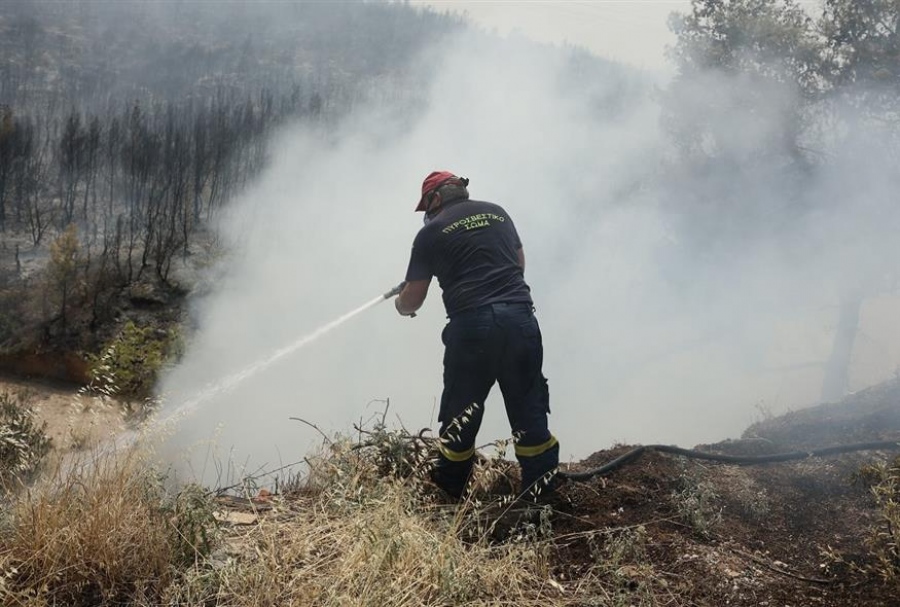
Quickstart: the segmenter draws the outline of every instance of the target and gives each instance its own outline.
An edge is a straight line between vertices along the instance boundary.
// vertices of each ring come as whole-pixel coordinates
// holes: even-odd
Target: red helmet
[[[451,172],[445,171],[433,171],[424,180],[422,185],[421,196],[415,211],[424,211],[426,207],[426,197],[440,187],[450,181],[459,178]]]

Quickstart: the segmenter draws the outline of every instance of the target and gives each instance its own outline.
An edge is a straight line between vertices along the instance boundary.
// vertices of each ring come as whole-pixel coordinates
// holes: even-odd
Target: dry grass
[[[23,489],[4,511],[0,539],[0,605],[94,605],[132,602],[160,596],[174,580],[176,571],[203,554],[205,530],[200,534],[192,521],[203,514],[196,508],[185,508],[185,493],[169,497],[150,468],[134,452],[120,455],[98,455],[78,463],[69,462],[35,486]]]
[[[168,600],[190,604],[363,606],[528,605],[565,605],[571,602],[550,579],[548,559],[549,545],[524,533],[510,543],[492,543],[485,523],[483,535],[472,537],[472,522],[483,514],[474,502],[453,506],[443,505],[415,473],[405,477],[383,475],[384,450],[362,451],[347,443],[331,446],[329,454],[315,463],[305,489],[259,520],[259,524],[232,537],[217,569],[205,562],[173,588]]]
[[[476,500],[449,506],[423,478],[426,451],[413,445],[411,437],[381,432],[362,445],[348,441],[333,444],[311,464],[308,476],[274,501],[274,508],[260,514],[254,525],[217,528],[208,491],[190,486],[173,495],[166,492],[159,476],[137,452],[93,457],[89,465],[69,465],[13,497],[3,514],[0,541],[0,601],[3,606],[172,605],[395,605],[400,606],[585,604],[578,588],[565,589],[552,578],[550,567],[553,545],[537,524],[523,525],[499,543],[491,533],[497,510],[506,508],[502,501],[488,504]],[[475,485],[490,486],[509,464],[498,458],[480,464]],[[391,456],[408,459],[388,466]]]

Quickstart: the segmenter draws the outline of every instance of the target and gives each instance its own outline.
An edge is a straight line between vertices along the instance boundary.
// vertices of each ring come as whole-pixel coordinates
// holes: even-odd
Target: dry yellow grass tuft
[[[308,477],[285,495],[272,497],[274,507],[252,518],[255,524],[218,528],[209,491],[187,486],[175,494],[166,493],[160,476],[137,451],[95,456],[83,466],[69,465],[7,499],[9,504],[0,521],[0,604],[32,607],[107,605],[394,605],[401,606],[582,604],[575,589],[566,592],[550,575],[551,542],[533,526],[499,542],[491,538],[488,507],[477,501],[448,506],[424,480],[423,449],[398,448],[408,437],[379,434],[389,442],[363,445],[344,441],[333,444],[311,464]],[[478,469],[484,485],[494,481],[497,471],[490,460]],[[407,460],[386,466],[392,456]]]
[[[200,508],[184,508],[184,493],[168,497],[158,477],[136,453],[96,455],[77,464],[69,462],[33,486],[6,498],[11,503],[3,512],[0,540],[0,605],[95,605],[150,600],[161,595],[173,582],[177,570],[194,562],[195,555],[202,555],[207,534],[203,524],[197,525],[190,519],[204,516]]]

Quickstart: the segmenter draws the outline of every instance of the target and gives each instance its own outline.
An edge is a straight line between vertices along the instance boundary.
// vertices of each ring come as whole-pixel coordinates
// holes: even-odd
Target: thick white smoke
[[[298,127],[280,136],[271,166],[258,185],[239,200],[223,229],[233,247],[211,294],[198,304],[199,331],[182,363],[162,383],[170,408],[215,379],[229,376],[384,292],[404,278],[411,242],[422,221],[414,211],[422,178],[433,169],[447,169],[470,178],[471,197],[500,203],[510,212],[523,239],[530,282],[545,340],[545,370],[551,389],[551,429],[560,438],[564,459],[580,459],[617,441],[693,444],[736,436],[763,411],[779,412],[814,402],[821,383],[821,363],[828,356],[835,314],[834,264],[865,239],[885,236],[870,229],[871,217],[856,215],[852,226],[836,209],[825,208],[801,230],[756,241],[734,257],[690,265],[691,256],[672,257],[682,244],[673,228],[666,159],[671,156],[652,83],[615,69],[591,70],[565,51],[475,36],[455,38],[428,58],[431,80],[422,79],[424,105],[411,115],[382,107],[358,111],[328,135]],[[420,315],[412,320],[397,316],[390,301],[375,307],[199,407],[193,415],[180,422],[176,445],[194,445],[193,470],[208,480],[217,467],[204,439],[215,438],[219,464],[252,470],[297,461],[321,440],[312,429],[288,418],[302,417],[328,433],[350,429],[354,422],[380,416],[389,398],[388,420],[414,430],[436,426],[436,405],[441,393],[441,329],[445,320],[436,282]],[[509,434],[497,388],[488,403],[480,444]],[[782,212],[768,197],[777,196],[778,184],[769,183],[741,195]],[[890,376],[894,362],[854,375],[855,386]],[[810,251],[831,241],[835,231],[850,235],[841,250]],[[760,131],[735,124],[733,134],[737,145]],[[770,115],[761,107],[760,124],[779,129],[777,105]],[[873,196],[883,196],[877,174],[867,178]],[[892,308],[881,301],[880,320],[891,319]],[[896,348],[900,335],[873,341]],[[900,360],[894,349],[883,360]]]

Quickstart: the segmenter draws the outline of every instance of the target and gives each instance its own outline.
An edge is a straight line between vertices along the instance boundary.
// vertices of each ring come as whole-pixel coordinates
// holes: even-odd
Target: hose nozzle
[[[384,299],[389,299],[393,297],[398,296],[406,285],[406,281],[404,281],[399,284],[387,292],[383,295]]]

